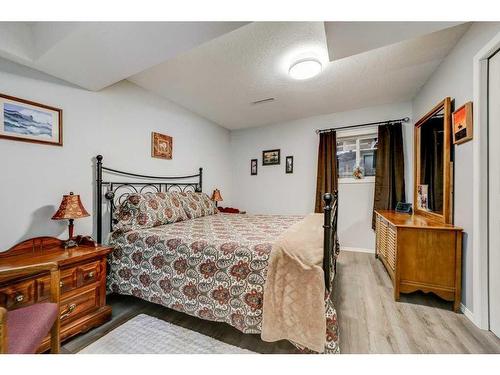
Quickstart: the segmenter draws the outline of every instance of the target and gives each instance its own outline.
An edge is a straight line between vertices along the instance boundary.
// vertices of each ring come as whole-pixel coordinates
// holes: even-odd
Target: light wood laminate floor
[[[445,302],[434,296],[417,293],[402,295],[400,302],[394,302],[392,295],[392,286],[388,275],[380,261],[371,254],[351,252],[341,252],[338,263],[334,298],[340,326],[340,347],[342,353],[500,353],[500,340],[490,332],[478,329],[462,314],[457,314],[451,311],[451,303]],[[144,313],[199,332],[230,344],[261,353],[296,353],[295,348],[286,341],[268,343],[261,341],[258,335],[247,335],[224,323],[208,322],[133,297],[110,295],[107,302],[113,307],[113,319],[104,325],[63,343],[63,353],[75,353],[134,316]]]

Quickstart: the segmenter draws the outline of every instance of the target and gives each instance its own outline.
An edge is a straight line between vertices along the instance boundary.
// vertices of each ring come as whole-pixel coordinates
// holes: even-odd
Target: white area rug
[[[110,332],[95,342],[91,344],[79,352],[79,354],[254,354],[256,353],[227,344],[207,336],[144,314],[140,314]]]

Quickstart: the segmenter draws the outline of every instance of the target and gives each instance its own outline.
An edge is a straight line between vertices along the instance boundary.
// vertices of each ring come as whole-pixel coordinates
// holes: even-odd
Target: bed
[[[207,320],[225,322],[245,333],[260,334],[262,330],[263,298],[269,262],[275,240],[290,228],[303,220],[302,216],[229,214],[218,213],[146,228],[122,230],[117,227],[116,211],[124,201],[133,194],[149,192],[202,192],[202,168],[197,174],[178,177],[150,176],[120,171],[103,166],[101,156],[97,156],[97,236],[99,243],[103,236],[103,218],[107,218],[109,231],[108,242],[114,249],[109,258],[108,290],[119,294],[130,295]],[[331,296],[338,246],[336,234],[336,195],[327,195],[325,199],[323,265],[325,288],[324,306],[326,326],[324,341],[324,353],[339,353],[337,319]],[[112,181],[103,179],[103,172],[115,176],[121,176],[120,180]],[[292,341],[300,349],[307,352],[308,348]]]

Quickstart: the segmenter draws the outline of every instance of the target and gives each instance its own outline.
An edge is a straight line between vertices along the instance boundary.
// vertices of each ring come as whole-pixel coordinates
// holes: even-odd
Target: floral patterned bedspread
[[[299,216],[226,214],[222,213],[150,228],[125,232],[116,231],[111,234],[109,243],[115,248],[109,259],[108,288],[115,293],[134,296],[208,320],[225,322],[245,333],[261,333],[263,287],[265,282],[269,256],[275,239],[289,227],[303,218]],[[336,314],[331,303],[327,301],[327,352],[338,352]]]

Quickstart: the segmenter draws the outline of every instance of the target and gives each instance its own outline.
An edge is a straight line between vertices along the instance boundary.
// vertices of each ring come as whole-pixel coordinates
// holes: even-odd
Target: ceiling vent
[[[255,105],[267,103],[275,101],[275,98],[273,97],[269,97],[271,98],[268,98],[260,100],[255,101],[251,103],[251,104]]]

